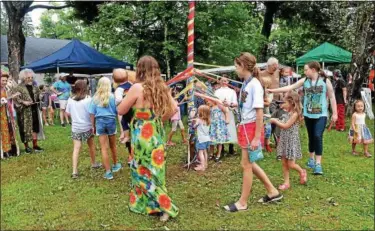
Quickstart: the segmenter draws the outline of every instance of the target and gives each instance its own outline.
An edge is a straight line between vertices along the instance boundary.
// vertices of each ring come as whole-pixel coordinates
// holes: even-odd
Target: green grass
[[[291,172],[292,189],[284,193],[284,199],[281,203],[264,205],[255,202],[266,192],[258,178],[254,180],[252,192],[249,202],[249,211],[232,214],[223,211],[222,206],[237,199],[240,195],[242,176],[239,155],[224,159],[222,164],[214,166],[211,162],[208,171],[202,174],[182,168],[183,162],[186,158],[187,150],[181,143],[181,139],[179,134],[174,137],[177,146],[168,149],[167,172],[167,185],[170,195],[180,209],[180,216],[164,224],[154,217],[149,217],[132,213],[128,209],[128,194],[130,183],[128,167],[115,174],[115,180],[109,181],[102,178],[103,170],[91,170],[87,147],[84,148],[80,156],[79,170],[82,177],[77,180],[70,179],[72,143],[70,139],[70,128],[46,127],[46,141],[39,143],[47,150],[42,154],[21,155],[17,158],[1,161],[1,229],[39,230],[44,229],[129,230],[166,229],[195,230],[199,229],[222,230],[324,230],[374,230],[374,158],[355,157],[351,155],[351,148],[346,139],[347,134],[334,131],[325,132],[324,143],[323,176],[308,175],[308,186],[298,185],[299,179],[297,173]],[[266,155],[264,160],[259,163],[277,187],[282,182],[281,163],[275,160],[275,153]],[[305,128],[301,128],[301,135],[304,158],[299,163],[304,166],[307,160],[307,136]],[[124,148],[119,148],[119,159],[125,164],[127,155]],[[374,121],[368,121],[368,125],[374,134]],[[374,145],[370,145],[370,151],[374,153]],[[98,161],[100,156],[98,151]]]

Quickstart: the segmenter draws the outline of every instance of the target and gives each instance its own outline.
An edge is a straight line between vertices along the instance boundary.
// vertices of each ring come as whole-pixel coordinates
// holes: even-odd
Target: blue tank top
[[[328,115],[327,96],[326,98],[327,92],[327,86],[325,82],[322,77],[319,77],[317,81],[314,83],[311,82],[311,79],[307,79],[304,83],[303,86],[304,92],[303,115],[306,117],[316,119],[322,117],[327,117]]]

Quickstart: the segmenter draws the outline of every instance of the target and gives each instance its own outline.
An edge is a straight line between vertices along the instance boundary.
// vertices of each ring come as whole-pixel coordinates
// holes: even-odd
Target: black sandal
[[[275,202],[281,200],[283,197],[283,195],[279,193],[279,194],[273,197],[268,197],[270,196],[266,195],[262,198],[257,201],[260,203],[264,203]]]
[[[248,207],[247,207],[244,209],[238,209],[235,204],[236,203],[232,203],[232,204],[227,205],[223,207],[226,211],[231,212],[236,212],[247,211],[248,209]]]

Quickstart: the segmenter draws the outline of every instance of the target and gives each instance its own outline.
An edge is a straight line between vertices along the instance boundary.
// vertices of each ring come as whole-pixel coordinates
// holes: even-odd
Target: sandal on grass
[[[279,193],[278,195],[271,197],[270,197],[267,195],[266,195],[262,198],[257,201],[260,203],[267,203],[276,201],[280,201],[283,197],[283,195]]]
[[[248,209],[248,207],[247,207],[243,209],[238,209],[236,205],[234,204],[236,203],[234,203],[224,206],[224,209],[229,212],[234,212],[247,211]]]
[[[366,152],[364,153],[365,157],[369,158],[373,156],[368,152]]]
[[[280,190],[286,190],[290,188],[290,185],[288,184],[282,184],[277,188]]]

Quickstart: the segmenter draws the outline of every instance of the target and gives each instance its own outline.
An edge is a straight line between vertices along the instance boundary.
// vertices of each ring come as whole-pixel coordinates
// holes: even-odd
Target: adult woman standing
[[[247,202],[252,187],[253,173],[262,181],[267,191],[267,195],[266,195],[258,201],[264,203],[281,200],[283,196],[278,191],[273,185],[264,171],[255,162],[251,163],[249,159],[249,150],[256,150],[264,141],[263,113],[264,101],[263,103],[264,92],[260,82],[258,79],[258,69],[256,66],[256,57],[249,53],[245,52],[236,58],[234,62],[238,76],[244,80],[239,99],[240,117],[240,122],[238,126],[238,143],[242,149],[242,156],[241,163],[243,170],[243,176],[242,191],[240,199],[235,203],[224,206],[224,209],[231,212],[235,212],[248,209]]]
[[[303,86],[304,95],[303,108],[303,113],[308,134],[309,140],[309,147],[310,157],[307,166],[314,169],[314,175],[323,175],[323,170],[321,164],[322,160],[323,146],[323,134],[326,126],[328,114],[328,101],[326,95],[330,98],[330,103],[332,110],[332,122],[337,122],[337,107],[332,84],[328,78],[325,78],[320,75],[320,64],[315,61],[307,63],[304,67],[304,72],[307,77],[300,80],[292,85],[276,89],[271,89],[267,91],[275,93],[287,92]]]
[[[19,79],[21,82],[14,90],[15,93],[20,93],[20,95],[15,98],[15,107],[17,114],[17,120],[21,141],[25,144],[25,153],[31,153],[32,149],[29,147],[28,142],[33,141],[33,148],[35,152],[40,152],[44,150],[38,146],[37,142],[38,138],[40,139],[44,139],[44,136],[42,123],[39,108],[38,110],[39,96],[40,92],[38,87],[33,86],[33,78],[34,72],[29,69],[23,69],[19,75]]]
[[[15,124],[13,115],[13,111],[11,101],[13,97],[18,95],[9,96],[7,88],[7,83],[9,79],[9,74],[1,72],[0,92],[1,97],[0,108],[0,133],[1,138],[0,142],[1,150],[1,158],[6,158],[10,156],[15,156],[19,155],[19,150],[17,144],[15,129]]]
[[[171,198],[167,195],[167,191],[165,183],[165,160],[166,154],[164,148],[164,141],[165,133],[161,122],[170,119],[175,113],[177,108],[177,104],[173,99],[167,86],[161,77],[159,65],[153,57],[149,56],[144,56],[138,61],[136,75],[136,84],[133,85],[126,96],[118,106],[118,115],[124,115],[130,110],[134,110],[134,116],[131,123],[131,153],[129,157],[129,163],[131,171],[131,175],[132,189],[130,195],[130,203],[129,207],[131,211],[143,214],[153,214],[162,213],[161,220],[165,221],[172,217],[176,217],[178,213],[178,209],[172,202]]]

